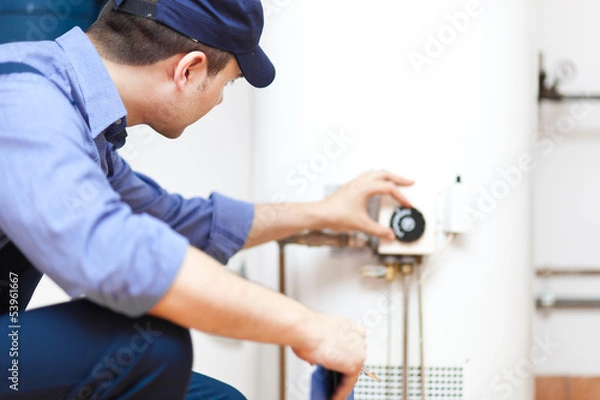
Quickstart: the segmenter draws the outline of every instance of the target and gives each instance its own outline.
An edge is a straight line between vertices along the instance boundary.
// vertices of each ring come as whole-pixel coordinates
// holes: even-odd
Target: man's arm
[[[41,273],[46,274],[71,296],[77,298],[83,296],[116,312],[135,317],[143,315],[162,298],[172,284],[190,243],[164,223],[146,214],[134,214],[109,185],[99,163],[98,156],[87,126],[69,99],[53,84],[41,76],[30,74],[17,74],[9,80],[0,80],[0,122],[0,180],[4,188],[0,191],[0,228]]]
[[[341,187],[331,195],[322,201],[313,203],[298,203],[264,204],[255,206],[255,214],[251,229],[244,247],[249,248],[269,241],[282,239],[308,229],[331,229],[337,231],[360,231],[384,238],[394,238],[393,232],[389,227],[385,227],[372,220],[367,213],[367,204],[370,197],[377,194],[389,194],[405,206],[410,206],[409,201],[402,195],[397,186],[408,186],[414,182],[383,170],[366,172],[347,184]]]
[[[169,320],[178,325],[228,337],[290,346],[298,356],[312,364],[318,364],[343,373],[346,377],[336,399],[345,399],[356,382],[365,359],[366,348],[364,330],[353,321],[318,313],[285,296],[243,279],[225,269],[213,259],[195,248],[190,246],[183,263],[171,287],[160,301],[150,310],[149,314]]]
[[[110,155],[114,169],[114,173],[109,180],[112,187],[119,194],[122,201],[130,206],[135,214],[148,214],[166,223],[174,230],[189,240],[190,244],[200,249],[225,265],[232,255],[241,249],[245,242],[251,227],[254,216],[254,206],[250,203],[229,198],[218,193],[214,193],[207,199],[196,197],[186,199],[177,194],[169,193],[150,177],[132,170],[131,166],[114,150]]]

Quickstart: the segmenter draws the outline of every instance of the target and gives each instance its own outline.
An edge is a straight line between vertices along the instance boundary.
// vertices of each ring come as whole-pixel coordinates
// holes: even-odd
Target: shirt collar
[[[71,30],[56,40],[64,51],[72,66],[78,82],[73,85],[78,85],[84,101],[83,107],[87,116],[87,120],[91,133],[93,139],[105,131],[105,138],[110,141],[115,140],[122,146],[124,142],[124,132],[127,125],[126,118],[126,110],[112,79],[97,51],[89,39],[80,28],[76,27]],[[119,147],[115,142],[115,147]]]

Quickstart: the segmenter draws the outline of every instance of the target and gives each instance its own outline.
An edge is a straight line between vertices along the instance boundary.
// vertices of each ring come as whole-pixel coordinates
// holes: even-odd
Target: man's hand
[[[370,218],[367,212],[367,206],[369,199],[375,194],[390,195],[404,206],[411,207],[410,203],[399,190],[398,186],[411,186],[413,181],[396,175],[384,170],[366,172],[338,189],[331,195],[317,204],[326,218],[325,227],[331,229],[344,232],[351,231],[361,231],[381,238],[394,239],[394,234],[391,228],[383,226]]]
[[[358,379],[365,361],[366,351],[365,331],[358,324],[351,320],[322,314],[318,314],[314,324],[307,324],[305,334],[313,339],[302,346],[292,347],[296,355],[313,365],[318,364],[330,370],[343,373],[343,378],[332,399],[337,400],[345,400],[352,391]]]
[[[333,400],[345,400],[352,390],[357,380],[364,362],[366,351],[365,332],[355,321],[318,313],[291,299],[264,287],[248,281],[222,267],[218,262],[195,248],[190,247],[175,281],[162,299],[150,310],[149,314],[168,320],[183,327],[196,329],[208,333],[239,339],[290,346],[299,357],[312,364],[318,364],[344,375],[343,380]]]
[[[252,247],[269,241],[282,239],[299,233],[306,230],[313,230],[330,229],[343,232],[354,231],[360,231],[383,238],[394,239],[393,231],[389,228],[380,225],[369,217],[367,210],[368,199],[377,194],[390,195],[405,206],[410,207],[410,203],[398,189],[398,186],[407,186],[412,185],[413,181],[393,174],[384,170],[366,172],[340,188],[327,198],[316,203],[299,203],[259,204],[255,206],[255,214],[253,224],[244,248]]]

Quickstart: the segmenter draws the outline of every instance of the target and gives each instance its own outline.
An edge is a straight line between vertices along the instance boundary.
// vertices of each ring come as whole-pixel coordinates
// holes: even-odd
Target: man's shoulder
[[[29,71],[8,74],[0,75],[0,117],[3,129],[0,129],[0,137],[10,134],[7,130],[25,135],[60,129],[65,136],[74,135],[79,136],[87,129],[74,103],[65,92],[45,76]]]
[[[0,44],[0,63],[23,63],[31,66],[45,73],[52,71],[59,62],[59,48],[56,42],[52,41],[42,41],[38,42],[17,42]]]
[[[41,83],[44,77],[49,80],[64,93],[68,92],[69,84],[66,71],[67,67],[63,53],[57,43],[53,41],[43,41],[41,42],[23,42],[9,43],[0,45],[0,64],[17,65],[21,66],[21,71],[15,70],[15,66],[7,68],[3,71],[0,67],[0,82],[4,85],[10,85],[11,82],[34,82]],[[31,88],[24,87],[24,91]]]
[[[41,106],[47,109],[51,109],[63,106],[71,103],[66,93],[62,90],[46,76],[36,71],[35,67],[23,67],[23,69],[4,74],[0,73],[0,90],[2,94],[0,97],[0,110],[19,106],[19,107],[28,106]],[[2,63],[0,63],[0,72],[2,69]]]

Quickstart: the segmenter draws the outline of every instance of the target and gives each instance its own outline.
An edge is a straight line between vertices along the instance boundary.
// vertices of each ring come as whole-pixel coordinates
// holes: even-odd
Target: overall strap
[[[3,75],[15,73],[32,73],[44,76],[40,71],[34,68],[27,64],[15,62],[7,62],[5,63],[0,63],[0,75]]]

